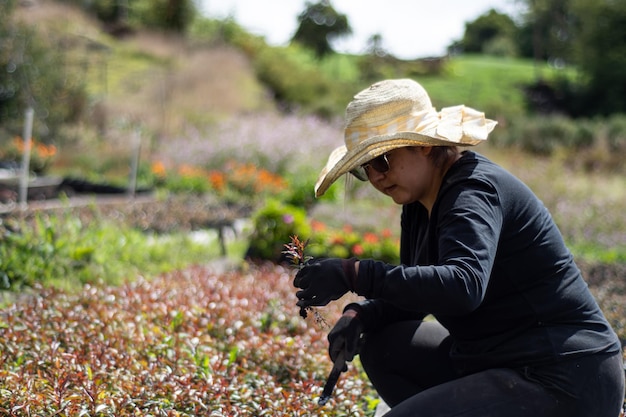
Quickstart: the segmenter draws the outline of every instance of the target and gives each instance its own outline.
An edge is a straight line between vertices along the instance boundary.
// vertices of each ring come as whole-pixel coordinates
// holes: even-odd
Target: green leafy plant
[[[17,290],[41,284],[75,288],[85,283],[105,282],[116,283],[141,275],[153,275],[198,262],[204,262],[211,251],[206,244],[195,242],[184,233],[155,237],[136,229],[102,220],[86,222],[68,212],[60,215],[37,214],[33,219],[6,219],[0,228],[1,243],[0,248],[0,284],[3,289]]]
[[[333,202],[338,200],[338,197],[343,189],[340,184],[329,188],[325,194],[320,198],[316,198],[314,194],[314,186],[318,176],[317,169],[313,170],[311,168],[299,170],[297,175],[292,175],[286,178],[288,185],[281,194],[281,198],[288,204],[304,208],[310,211],[318,202]]]
[[[285,255],[283,251],[285,242],[289,240],[291,236],[300,236],[301,239],[307,239],[311,234],[306,212],[303,208],[285,204],[275,199],[271,199],[262,207],[254,213],[252,218],[253,226],[253,232],[250,237],[249,246],[247,256],[252,259],[267,260],[278,262],[285,260]]]

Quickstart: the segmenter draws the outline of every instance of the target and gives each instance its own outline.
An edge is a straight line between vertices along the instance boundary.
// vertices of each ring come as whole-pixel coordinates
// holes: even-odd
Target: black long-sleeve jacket
[[[528,187],[508,172],[486,158],[473,152],[464,152],[462,156],[446,173],[430,217],[420,202],[403,206],[401,222],[401,266],[395,266],[372,260],[360,260],[356,292],[367,299],[358,307],[369,331],[394,321],[421,318],[430,313],[449,331],[454,341],[451,354],[466,369],[473,370],[496,366],[513,367],[553,362],[565,357],[603,352],[618,352],[620,347],[619,341],[596,303],[548,211]]]

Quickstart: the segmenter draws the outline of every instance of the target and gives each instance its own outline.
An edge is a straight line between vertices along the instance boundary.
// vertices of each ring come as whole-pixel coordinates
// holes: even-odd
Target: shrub
[[[360,259],[374,259],[390,263],[399,263],[399,241],[394,237],[389,229],[385,229],[379,233],[372,231],[356,231],[351,226],[347,225],[340,229],[330,229],[325,224],[315,220],[312,224],[313,231],[308,248],[310,256],[319,257],[334,257],[345,258],[356,257]]]
[[[63,40],[52,31],[42,35],[34,29],[3,14],[0,26],[0,65],[3,69],[0,73],[0,124],[10,132],[20,132],[22,128],[24,110],[32,104],[34,111],[33,131],[35,136],[45,139],[54,138],[64,124],[79,121],[84,115],[88,100],[85,82],[85,71],[72,68],[68,52],[61,45]]]
[[[611,152],[620,152],[622,155],[626,154],[626,115],[614,115],[608,119],[606,124],[607,128],[607,139],[609,147]]]
[[[288,184],[282,195],[284,201],[288,204],[304,208],[308,211],[316,204],[321,201],[331,202],[336,201],[341,192],[340,185],[329,188],[321,198],[316,198],[314,194],[314,188],[318,175],[317,170],[304,168],[300,173],[290,175],[287,180]]]
[[[618,115],[608,118],[586,119],[574,119],[562,116],[522,117],[512,120],[508,126],[496,130],[488,143],[501,148],[517,149],[535,155],[550,157],[554,157],[558,160],[563,160],[564,164],[575,169],[581,169],[587,172],[591,171],[606,172],[624,172],[625,167],[622,156],[626,150],[626,116]]]
[[[485,43],[483,47],[483,53],[493,56],[504,57],[514,57],[519,55],[516,44],[510,37],[504,36],[496,36],[490,40]]]
[[[265,206],[255,212],[252,219],[253,223],[253,232],[250,238],[249,246],[246,257],[255,260],[268,260],[276,262],[280,262],[284,260],[283,252],[285,244],[290,241],[291,236],[297,236],[302,240],[308,239],[311,235],[310,226],[307,221],[306,215],[306,211],[302,208],[291,205],[285,204],[274,199],[269,199]]]
[[[32,286],[37,282],[49,281],[55,278],[64,277],[74,272],[79,272],[84,266],[84,261],[88,260],[93,253],[94,248],[76,247],[72,250],[69,245],[68,237],[75,236],[79,226],[74,222],[68,221],[63,224],[66,233],[59,234],[54,225],[38,216],[32,228],[16,224],[1,230],[3,243],[0,247],[0,278],[3,289],[17,289]]]
[[[248,257],[256,260],[284,261],[283,252],[287,243],[293,236],[297,236],[301,241],[307,241],[306,255],[312,257],[330,257],[345,258],[356,257],[360,259],[375,259],[390,263],[399,263],[399,242],[388,228],[380,232],[370,231],[358,231],[348,224],[339,229],[334,229],[319,221],[312,221],[308,224],[304,210],[298,208],[273,201],[256,213],[254,217],[254,231],[250,241]]]

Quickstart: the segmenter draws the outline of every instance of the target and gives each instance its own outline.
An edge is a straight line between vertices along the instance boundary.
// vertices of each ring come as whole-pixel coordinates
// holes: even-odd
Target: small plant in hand
[[[295,268],[300,269],[310,260],[314,257],[304,255],[304,252],[309,240],[302,241],[296,236],[291,236],[291,242],[284,245],[285,249],[283,252]],[[330,326],[324,317],[316,308],[309,306],[300,308],[300,316],[305,319],[308,317],[308,311],[311,311],[314,315],[315,320],[318,325],[325,329],[329,329]]]

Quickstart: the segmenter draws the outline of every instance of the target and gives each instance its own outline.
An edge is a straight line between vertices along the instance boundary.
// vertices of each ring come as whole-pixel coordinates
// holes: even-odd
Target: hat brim
[[[465,142],[461,143],[449,140],[436,138],[413,132],[395,132],[397,133],[375,136],[360,142],[356,149],[348,151],[345,145],[339,147],[334,150],[329,157],[327,164],[321,172],[315,186],[315,197],[321,197],[334,182],[341,176],[377,157],[394,149],[412,146],[468,146],[475,145],[483,140],[478,140],[474,143]]]

